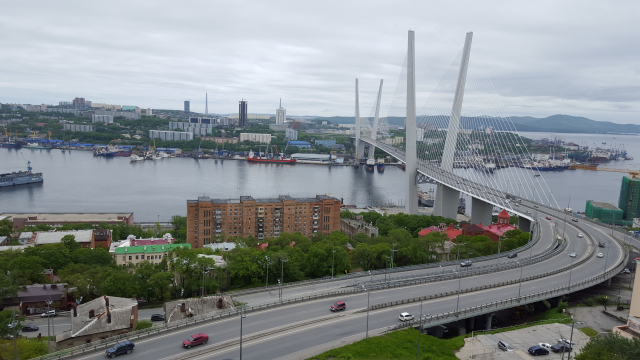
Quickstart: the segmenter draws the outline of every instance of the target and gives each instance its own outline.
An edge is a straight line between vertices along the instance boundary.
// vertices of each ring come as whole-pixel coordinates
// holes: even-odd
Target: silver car
[[[409,321],[414,319],[414,316],[406,312],[404,312],[399,315],[399,320],[404,322],[405,321]]]
[[[514,351],[513,347],[507,343],[503,341],[499,341],[498,343],[498,347],[502,350],[505,351]]]

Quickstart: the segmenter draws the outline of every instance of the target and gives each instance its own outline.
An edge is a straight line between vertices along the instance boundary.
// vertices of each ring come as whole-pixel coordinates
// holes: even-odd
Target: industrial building
[[[169,141],[186,141],[193,140],[194,134],[190,132],[166,131],[153,130],[149,130],[149,138],[158,138],[162,140]]]
[[[287,128],[285,131],[285,139],[296,141],[298,138],[298,131],[293,129]]]
[[[317,233],[327,234],[340,229],[340,212],[341,200],[324,195],[318,195],[314,198],[294,198],[283,194],[280,198],[262,199],[255,199],[250,196],[242,196],[238,199],[214,199],[204,196],[200,197],[196,200],[187,200],[187,241],[193,248],[201,248],[205,245],[212,243],[212,236],[224,234],[228,237],[253,236],[260,240],[276,237],[283,233],[298,233],[310,237]]]
[[[270,134],[247,133],[246,133],[241,133],[240,136],[240,142],[246,141],[257,142],[265,144],[270,144],[271,142],[272,135]]]
[[[113,123],[113,118],[115,118],[111,115],[94,115],[96,114],[92,115],[92,123],[96,123],[99,122],[107,124]]]
[[[70,124],[63,124],[63,129],[65,130],[81,132],[95,132],[96,129],[95,126],[90,125]]]
[[[610,203],[602,202],[596,202],[592,200],[587,200],[585,210],[587,216],[592,219],[597,219],[603,223],[612,224],[620,224],[623,220],[623,210]]]
[[[67,224],[73,224],[88,223],[97,227],[100,223],[104,223],[114,225],[124,224],[128,226],[133,226],[134,217],[132,213],[2,213],[1,216],[13,221],[15,230],[28,226],[33,226],[41,224],[57,227]]]
[[[336,144],[336,140],[315,140],[314,142],[316,146],[320,146],[329,147]]]
[[[238,126],[240,127],[244,127],[248,124],[247,119],[248,104],[247,101],[243,100],[239,102],[239,111]]]
[[[640,179],[637,174],[631,174],[631,177],[623,176],[621,187],[618,206],[623,211],[622,220],[626,221],[630,225],[634,218],[640,218]]]
[[[309,149],[311,148],[311,144],[309,142],[303,141],[288,141],[286,146],[295,146],[299,148]]]

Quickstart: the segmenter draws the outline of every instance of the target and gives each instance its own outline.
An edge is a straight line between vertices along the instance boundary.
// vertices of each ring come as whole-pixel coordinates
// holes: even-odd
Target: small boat
[[[406,170],[406,164],[402,162],[398,162],[397,165],[398,168],[404,170]]]
[[[146,160],[144,159],[146,158],[136,155],[137,154],[132,154],[130,158],[131,160],[129,161],[133,162]]]

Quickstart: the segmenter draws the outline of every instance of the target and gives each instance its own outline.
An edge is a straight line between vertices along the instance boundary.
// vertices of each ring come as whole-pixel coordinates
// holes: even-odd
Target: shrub
[[[145,329],[150,328],[153,326],[152,322],[148,320],[140,320],[136,322],[135,330],[141,330]]]
[[[604,295],[599,295],[594,298],[595,302],[599,303],[601,305],[607,305],[609,302],[609,297]]]
[[[568,303],[566,302],[561,302],[558,306],[557,308],[559,313],[560,313],[564,312],[562,311],[568,308]]]
[[[585,300],[585,304],[590,307],[595,305],[596,303],[596,302],[593,298],[589,298]]]

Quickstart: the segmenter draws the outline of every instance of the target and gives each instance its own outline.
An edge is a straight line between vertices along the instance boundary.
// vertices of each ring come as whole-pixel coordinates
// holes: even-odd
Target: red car
[[[345,302],[339,301],[341,302],[336,302],[335,304],[331,306],[330,310],[335,312],[336,311],[342,310],[346,310],[346,306]]]
[[[548,220],[552,220],[550,219],[552,218],[547,216],[546,219]]]
[[[194,346],[202,344],[206,344],[209,338],[207,334],[201,333],[190,336],[188,339],[187,339],[183,341],[183,347],[190,348]]]

